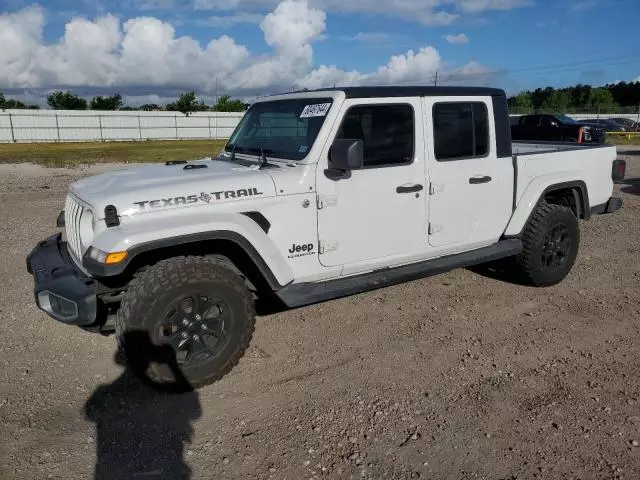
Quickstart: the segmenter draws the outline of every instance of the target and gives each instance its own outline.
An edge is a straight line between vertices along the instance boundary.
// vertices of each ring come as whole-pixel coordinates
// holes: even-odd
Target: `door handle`
[[[476,184],[487,183],[491,181],[493,179],[489,176],[475,176],[470,178],[469,179],[469,183],[472,184]]]
[[[418,192],[422,190],[423,190],[424,186],[419,184],[414,184],[416,185],[402,185],[397,187],[396,190],[397,193],[407,193]]]

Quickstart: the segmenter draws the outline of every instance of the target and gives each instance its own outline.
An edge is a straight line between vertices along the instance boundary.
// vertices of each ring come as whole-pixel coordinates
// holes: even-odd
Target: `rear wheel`
[[[542,202],[537,206],[535,211],[524,230],[522,238],[523,250],[516,258],[516,262],[526,281],[534,286],[548,286],[556,284],[563,280],[569,273],[576,259],[579,247],[580,235],[578,221],[572,210],[564,206]]]
[[[253,334],[255,319],[253,299],[243,280],[236,273],[226,266],[213,260],[199,257],[178,257],[162,261],[144,271],[134,281],[125,295],[118,316],[116,331],[121,352],[134,372],[154,384],[167,385],[187,382],[189,386],[197,388],[218,380],[235,366],[246,350]],[[162,355],[162,361],[156,353],[161,351],[171,353]]]

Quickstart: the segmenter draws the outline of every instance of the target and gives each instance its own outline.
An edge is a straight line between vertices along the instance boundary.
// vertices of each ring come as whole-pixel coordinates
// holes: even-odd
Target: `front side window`
[[[312,147],[332,105],[332,98],[309,98],[303,99],[281,100],[255,103],[248,110],[225,146],[225,151],[230,152],[233,148],[238,153],[260,154],[261,150],[269,157],[296,160],[304,159]]]
[[[487,156],[489,149],[489,136],[488,115],[486,105],[480,102],[444,102],[433,105],[434,141],[434,146],[436,161],[446,161]]]
[[[337,135],[336,139],[358,139],[364,142],[364,167],[375,167],[399,165],[411,163],[414,157],[414,115],[413,108],[409,105],[361,105],[350,108],[346,113]]]

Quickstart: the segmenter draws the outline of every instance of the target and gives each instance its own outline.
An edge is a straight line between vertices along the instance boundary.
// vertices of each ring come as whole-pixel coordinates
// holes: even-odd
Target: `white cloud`
[[[334,12],[376,14],[388,17],[394,17],[423,24],[425,26],[444,26],[449,25],[455,21],[463,14],[476,14],[493,10],[508,10],[532,5],[534,0],[402,0],[394,2],[381,2],[377,0],[351,0],[346,2],[342,0],[312,0],[312,5],[325,11]],[[273,7],[278,4],[278,0],[194,0],[194,9],[199,10],[260,10]]]
[[[640,76],[636,77],[636,78],[631,81],[633,82],[640,82]]]
[[[530,6],[534,4],[534,0],[459,0],[454,2],[458,7],[461,10],[465,12],[476,13],[493,10],[509,10],[522,7]]]
[[[445,35],[444,37],[446,41],[452,44],[468,44],[469,42],[469,38],[463,33],[459,33],[461,34],[452,35],[454,34]]]
[[[137,3],[137,8],[140,10],[157,10],[174,8],[175,4],[174,0],[142,0]]]
[[[211,16],[207,18],[196,21],[197,24],[201,26],[216,28],[228,28],[238,24],[258,24],[265,18],[261,14],[245,12],[239,12],[233,15],[215,16]]]
[[[334,85],[345,86],[356,85],[430,83],[432,75],[443,65],[439,54],[434,47],[423,47],[416,53],[411,49],[404,54],[392,56],[386,65],[379,67],[376,71],[369,73],[362,73],[355,70],[347,71],[340,69],[335,66],[320,66],[295,83],[298,87],[312,89],[325,87]]]
[[[266,43],[280,51],[304,47],[323,33],[325,29],[326,14],[321,10],[309,7],[306,1],[285,0],[279,4],[273,12],[268,14],[260,24],[265,36]]]
[[[570,6],[570,10],[574,12],[580,12],[593,9],[597,7],[601,3],[597,0],[583,0],[574,3]]]
[[[42,8],[30,7],[16,13],[0,15],[0,60],[0,88],[41,90],[60,85],[87,92],[115,91],[139,97],[151,94],[166,96],[190,87],[208,96],[215,90],[241,96],[289,91],[293,86],[311,88],[333,85],[430,83],[436,71],[443,75],[452,68],[446,67],[437,50],[429,46],[392,56],[387,63],[370,72],[343,69],[333,65],[314,66],[312,44],[324,38],[326,27],[326,13],[303,0],[283,0],[259,22],[265,41],[273,49],[270,53],[257,56],[251,54],[247,48],[225,34],[204,45],[190,36],[177,36],[174,25],[148,15],[130,19],[123,23],[114,15],[104,15],[93,20],[77,17],[67,22],[63,37],[52,43],[44,42],[42,34],[45,24],[45,14]],[[353,37],[360,42],[384,41],[388,37],[382,32],[361,32]],[[470,71],[481,67],[475,63],[464,67]],[[258,20],[239,13],[235,17]],[[466,75],[462,70],[456,75]]]
[[[348,41],[371,45],[380,45],[389,44],[401,41],[406,41],[407,37],[404,35],[385,32],[377,32],[358,32],[357,34],[349,36],[341,36],[336,38],[339,40]]]

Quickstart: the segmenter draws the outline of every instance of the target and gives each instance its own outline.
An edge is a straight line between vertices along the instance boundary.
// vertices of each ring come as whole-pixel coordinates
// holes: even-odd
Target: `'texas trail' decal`
[[[248,188],[229,191],[222,191],[206,193],[202,192],[198,195],[193,195],[165,198],[148,201],[133,202],[140,210],[147,208],[159,208],[199,203],[199,202],[210,203],[213,199],[218,200],[233,198],[238,198],[263,195],[257,188]]]

